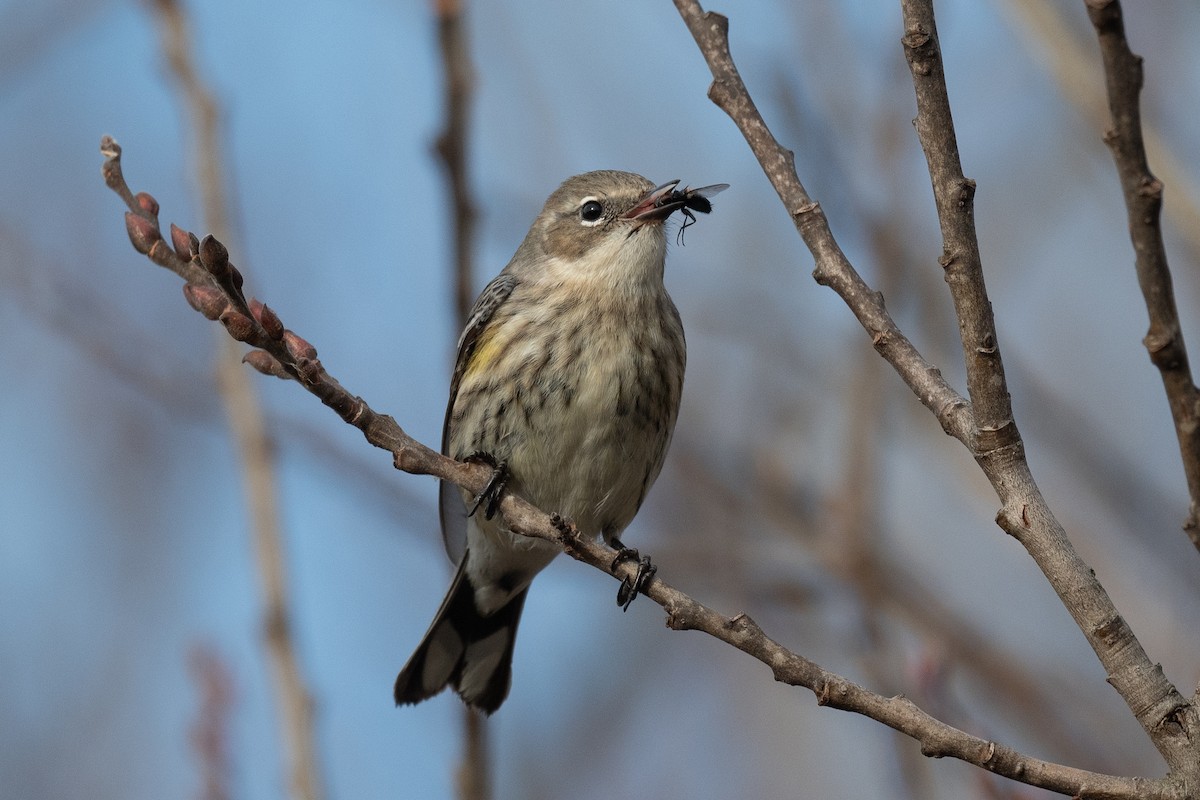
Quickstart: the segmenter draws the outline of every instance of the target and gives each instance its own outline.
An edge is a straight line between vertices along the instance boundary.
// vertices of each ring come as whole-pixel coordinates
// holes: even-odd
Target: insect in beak
[[[729,184],[716,184],[694,189],[688,187],[677,189],[680,180],[676,179],[661,185],[644,196],[635,207],[625,214],[622,218],[642,223],[665,220],[676,210],[680,210],[685,219],[677,234],[677,242],[682,244],[684,231],[697,221],[693,211],[706,214],[712,212],[711,197],[728,188]]]
[[[656,221],[665,219],[678,208],[682,207],[682,203],[672,203],[670,198],[677,193],[676,188],[679,183],[678,178],[660,186],[648,193],[631,209],[622,216],[623,219],[642,222]]]

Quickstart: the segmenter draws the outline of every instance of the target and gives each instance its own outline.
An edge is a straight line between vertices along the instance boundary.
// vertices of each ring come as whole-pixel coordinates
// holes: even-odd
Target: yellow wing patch
[[[506,344],[505,338],[497,335],[497,326],[488,326],[481,334],[463,370],[462,378],[474,378],[480,371],[489,369]]]

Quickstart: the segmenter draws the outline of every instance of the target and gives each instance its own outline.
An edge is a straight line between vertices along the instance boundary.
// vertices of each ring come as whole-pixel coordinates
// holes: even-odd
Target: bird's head
[[[608,278],[623,286],[647,280],[661,282],[666,251],[665,221],[684,204],[671,198],[678,180],[658,187],[645,177],[629,172],[605,170],[585,173],[567,179],[550,195],[517,256],[538,256],[525,262],[540,261],[547,272],[558,277]]]

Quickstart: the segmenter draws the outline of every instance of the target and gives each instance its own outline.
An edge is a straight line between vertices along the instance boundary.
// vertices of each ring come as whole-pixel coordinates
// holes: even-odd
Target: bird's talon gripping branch
[[[509,476],[507,462],[498,460],[488,452],[476,451],[467,456],[464,461],[472,463],[483,463],[494,469],[487,484],[475,499],[468,511],[468,516],[472,516],[483,506],[485,520],[491,520],[496,516]]]
[[[617,602],[625,612],[638,594],[643,593],[646,587],[657,571],[657,567],[653,565],[649,556],[643,556],[635,549],[624,546],[619,540],[613,539],[610,543],[617,548],[617,552],[610,566],[610,571],[614,571],[624,561],[635,561],[639,564],[633,579],[627,577],[623,579],[618,589]]]

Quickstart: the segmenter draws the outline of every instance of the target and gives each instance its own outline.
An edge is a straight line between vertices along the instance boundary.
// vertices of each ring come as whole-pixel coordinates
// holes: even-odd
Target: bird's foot
[[[650,556],[641,556],[637,550],[624,546],[619,540],[613,539],[609,543],[618,550],[610,566],[610,571],[614,571],[624,561],[636,561],[638,565],[637,570],[632,579],[628,577],[623,579],[617,593],[617,603],[625,612],[638,594],[643,592],[658,570],[652,563]]]
[[[506,462],[496,459],[492,454],[481,451],[477,451],[470,454],[463,460],[470,463],[481,463],[490,466],[493,471],[488,483],[476,498],[468,511],[468,516],[473,516],[482,505],[485,519],[489,520],[495,517],[505,488],[509,478],[509,471]]]

